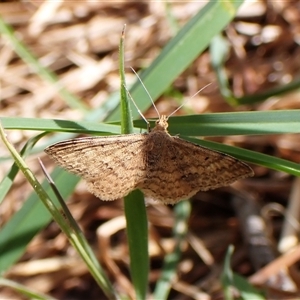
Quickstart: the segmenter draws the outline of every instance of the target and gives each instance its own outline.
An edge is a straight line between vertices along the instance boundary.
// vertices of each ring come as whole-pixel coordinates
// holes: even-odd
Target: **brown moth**
[[[254,175],[253,170],[245,163],[228,155],[192,143],[169,134],[167,130],[168,124],[168,117],[162,115],[156,122],[156,126],[148,133],[98,137],[77,138],[59,142],[45,149],[46,153],[59,165],[69,171],[84,178],[91,193],[103,200],[113,200],[124,197],[130,192],[136,189],[140,189],[146,197],[152,198],[166,204],[174,204],[183,199],[191,197],[199,191],[204,191],[228,185],[240,179]]]

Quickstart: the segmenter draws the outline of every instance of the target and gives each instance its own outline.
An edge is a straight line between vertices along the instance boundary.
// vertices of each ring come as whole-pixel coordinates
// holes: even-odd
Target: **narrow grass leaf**
[[[171,117],[169,120],[169,131],[172,135],[205,136],[247,135],[266,135],[273,134],[296,133],[300,133],[300,110],[283,110],[279,111],[237,112],[194,115]],[[113,134],[120,134],[120,125],[90,122],[84,121],[77,121],[25,118],[10,118],[2,117],[1,121],[5,129],[20,129],[27,130],[48,131],[80,133],[99,134],[103,135],[108,133]],[[134,121],[134,126],[146,129],[148,125],[142,120]],[[140,129],[134,128],[134,133],[140,133]],[[152,128],[155,121],[150,121]]]
[[[229,86],[229,82],[227,74],[225,70],[224,64],[228,56],[229,50],[230,50],[230,46],[227,40],[223,36],[219,34],[214,37],[211,42],[210,47],[210,51],[211,63],[216,73],[219,88],[222,95],[227,102],[232,105],[236,105],[237,104],[235,99]]]
[[[0,183],[0,204],[1,204],[10,189],[17,174],[19,170],[19,169],[16,163],[14,162],[9,172],[5,175]],[[25,159],[33,147],[38,141],[41,138],[46,134],[42,133],[28,140],[27,142],[21,151],[20,154],[23,159]]]
[[[190,202],[186,201],[182,201],[176,204],[174,211],[175,217],[175,224],[173,232],[173,236],[175,241],[175,246],[173,251],[165,256],[161,274],[157,282],[154,293],[154,299],[160,299],[162,300],[167,299],[175,277],[176,277],[178,264],[180,260],[182,252],[182,246],[185,241],[188,230],[188,220],[190,215],[191,207]]]
[[[137,299],[146,299],[148,287],[149,261],[148,252],[148,223],[144,199],[141,192],[135,190],[124,198],[125,215],[127,226],[127,235],[130,258],[130,272]],[[125,27],[124,27],[120,41],[120,53],[119,57],[121,84],[120,92],[121,96],[121,113],[122,117],[121,124],[123,134],[127,134],[132,133],[133,129],[132,117],[131,114],[129,101],[126,88],[124,64],[124,33]]]
[[[244,1],[209,1],[189,22],[184,25],[178,33],[164,48],[160,54],[146,70],[140,74],[141,79],[147,88],[153,99],[157,99],[171,84],[200,54],[209,44],[213,36],[220,32],[234,17],[239,7]],[[137,81],[130,90],[132,96],[135,100],[140,110],[144,111],[151,106],[151,102],[140,83]],[[108,120],[120,120],[120,108],[116,108],[114,112],[109,116]],[[138,113],[133,110],[133,116],[138,118]]]
[[[25,296],[30,299],[41,300],[56,300],[56,298],[51,297],[47,295],[40,293],[29,288],[21,284],[15,282],[11,280],[3,278],[0,278],[0,286],[3,286],[11,288],[18,292],[22,295]]]
[[[233,273],[233,280],[235,288],[239,291],[243,300],[251,300],[255,299],[256,300],[264,300],[267,298],[265,297],[264,297],[262,292],[255,288],[244,278],[235,273]]]
[[[299,163],[295,163],[290,161],[279,158],[254,151],[249,150],[218,143],[206,140],[202,140],[193,138],[185,137],[185,139],[205,147],[231,155],[239,159],[262,166],[279,171],[285,172],[296,176],[300,176],[300,167]]]
[[[68,214],[64,216],[59,210],[57,205],[57,201],[52,201],[51,199],[43,187],[35,177],[33,173],[19,154],[16,150],[10,143],[7,138],[2,126],[0,126],[0,136],[3,142],[11,154],[17,165],[24,175],[35,191],[37,195],[43,204],[51,214],[53,218],[58,224],[61,229],[66,235],[73,246],[78,252],[82,258],[85,262],[94,278],[109,299],[116,299],[116,295],[114,291],[110,282],[109,282],[102,269],[95,258],[91,258],[92,251],[84,251],[89,247],[83,236],[79,234],[76,230],[77,226],[74,231],[74,229],[70,227],[70,223],[64,218],[69,216]],[[12,246],[14,249],[14,245],[4,245],[4,250],[7,250],[8,246]],[[12,237],[10,234],[9,240],[11,243]],[[84,240],[85,245],[80,244]],[[3,255],[0,254],[2,260]],[[1,244],[2,248],[3,248],[2,242]]]
[[[148,247],[148,228],[147,217],[143,194],[139,190],[135,190],[125,197],[125,207],[124,205],[127,228],[127,237],[130,253],[130,272],[132,281],[135,289],[136,294],[136,298],[141,300],[147,298],[146,296],[148,288],[149,264]]]
[[[241,97],[235,97],[230,87],[229,80],[226,71],[225,66],[225,62],[228,56],[229,48],[229,43],[222,35],[218,35],[213,38],[210,47],[210,54],[212,65],[216,73],[220,91],[225,100],[231,105],[234,106],[249,104],[254,104],[258,102],[261,102],[271,97],[273,97],[299,89],[300,85],[300,79],[296,79],[289,83],[284,85],[275,87],[262,92],[243,96]]]
[[[233,274],[230,264],[231,266],[231,259],[234,249],[235,248],[231,245],[230,245],[227,250],[226,257],[225,255],[224,267],[223,272],[221,276],[221,281],[223,288],[224,294],[224,298],[227,300],[234,300],[234,298],[232,294],[231,286],[233,285]]]
[[[6,24],[0,15],[0,32],[7,37],[12,46],[14,50],[30,67],[34,69],[37,74],[42,78],[57,88],[58,93],[66,102],[71,107],[76,108],[84,112],[88,111],[87,107],[81,100],[71,93],[60,84],[57,76],[52,72],[43,66],[33,54],[29,50],[17,37],[14,33],[13,29],[10,25]]]

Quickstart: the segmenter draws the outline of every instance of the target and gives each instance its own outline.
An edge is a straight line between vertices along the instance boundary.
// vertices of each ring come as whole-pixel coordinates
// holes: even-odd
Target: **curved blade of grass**
[[[97,134],[105,133],[110,132],[108,133],[120,134],[121,130],[120,125],[116,125],[103,123],[99,123],[83,121],[74,121],[66,120],[50,119],[28,118],[1,117],[1,121],[4,128],[7,129],[35,130],[41,131],[58,132],[63,132]]]
[[[297,90],[299,90],[300,86],[300,79],[298,78],[291,82],[282,86],[275,87],[268,90],[264,92],[258,94],[248,95],[242,97],[238,97],[234,100],[236,101],[238,105],[248,104],[252,104],[263,101],[270,97],[277,96],[278,96],[285,93],[291,92]]]
[[[28,288],[28,287],[25,286],[8,279],[2,278],[0,278],[0,286],[3,286],[11,288],[17,291],[24,296],[28,297],[29,299],[42,300],[56,300],[56,298],[51,297]]]
[[[60,213],[57,207],[57,202],[52,201],[41,184],[39,182],[19,154],[9,142],[6,138],[5,132],[3,130],[1,125],[0,127],[0,136],[7,149],[9,150],[17,165],[33,188],[41,201],[51,214],[55,221],[57,222],[61,229],[67,236],[72,245],[79,253],[89,269],[95,280],[109,299],[114,299],[118,298],[111,284],[108,280],[105,274],[95,258],[91,257],[92,251],[86,251],[88,244],[85,240],[85,247],[80,242],[84,239],[82,235],[78,236],[77,232],[70,228],[69,224],[66,220],[64,215]],[[7,231],[5,234],[5,228],[12,226],[12,222],[10,221],[1,232],[0,238],[5,240],[0,242],[0,254],[1,258],[0,263],[0,270],[8,263],[3,261],[4,257],[13,254],[8,250],[10,249],[14,252],[21,249],[15,245],[16,244],[11,245],[11,243],[16,241],[12,239],[17,237],[10,232],[7,239]],[[26,238],[26,236],[22,237],[20,235],[19,239]],[[20,220],[24,221],[24,217]],[[30,223],[28,219],[26,223]],[[33,217],[37,219],[37,216]]]
[[[148,287],[149,261],[148,248],[148,224],[145,204],[143,196],[140,191],[136,190],[131,193],[124,198],[124,207],[127,226],[126,227],[130,258],[130,272],[137,299],[146,299]],[[129,101],[126,88],[124,65],[124,33],[125,27],[124,27],[120,41],[120,52],[119,56],[121,85],[120,89],[121,93],[121,113],[122,117],[121,124],[123,134],[129,134],[133,132],[133,126]]]
[[[221,278],[221,280],[224,292],[224,298],[227,300],[234,300],[232,293],[231,287],[233,282],[233,272],[230,265],[231,263],[231,259],[234,249],[235,248],[231,245],[230,245],[227,250],[224,263],[224,269]]]
[[[252,299],[259,300],[265,300],[266,298],[263,294],[262,292],[255,288],[244,278],[235,273],[233,273],[233,280],[235,288],[239,291],[243,300],[254,300]]]
[[[0,14],[0,32],[7,37],[14,50],[29,66],[31,68],[43,79],[48,82],[52,85],[56,87],[58,93],[66,102],[71,107],[76,108],[86,113],[88,110],[87,106],[77,97],[71,93],[60,84],[57,76],[52,72],[48,69],[43,66],[38,60],[29,50],[17,37],[14,33],[13,28],[4,22]]]
[[[210,48],[211,59],[212,65],[216,73],[219,85],[220,91],[222,95],[230,105],[234,106],[246,104],[253,104],[264,101],[269,97],[278,96],[282,94],[287,93],[300,88],[300,79],[298,78],[291,82],[287,84],[277,87],[275,87],[263,92],[249,95],[246,95],[242,97],[235,97],[230,87],[229,80],[225,68],[224,64],[228,56],[229,48],[229,44],[227,40],[220,35],[218,35],[213,39],[211,43]]]
[[[246,279],[244,279],[236,274],[234,274],[231,268],[231,259],[234,249],[234,248],[231,244],[228,248],[225,258],[224,265],[223,274],[222,272],[221,280],[224,292],[224,298],[227,300],[232,300],[236,298],[233,296],[232,287],[233,286],[241,293],[242,299],[249,300],[255,299],[260,300],[265,299],[258,290],[253,287],[248,283]]]
[[[15,213],[5,225],[0,229],[0,272],[4,272],[18,260],[22,255],[31,239],[43,228],[50,222],[51,218],[50,214],[45,208],[36,193],[32,193],[23,205],[19,211]],[[61,192],[63,197],[66,198],[72,194],[75,185],[80,179],[58,169],[53,172],[52,176],[58,183],[58,188]],[[49,185],[46,181],[41,185],[50,198],[55,198]]]
[[[169,120],[169,131],[172,135],[207,136],[245,135],[262,135],[271,134],[300,133],[300,110],[282,110],[280,111],[264,111],[219,113],[171,117]],[[4,117],[0,119],[5,129],[14,129],[68,132],[78,133],[101,134],[105,133],[116,134],[120,134],[120,126],[118,125],[80,121],[54,120],[22,118],[6,118]],[[147,125],[143,120],[138,120],[133,123],[137,127],[146,129]],[[140,129],[135,128],[134,133],[140,133]],[[151,122],[152,128],[155,122]]]
[[[174,252],[168,254],[164,259],[164,263],[160,277],[156,285],[154,293],[154,299],[160,299],[162,300],[167,299],[175,277],[177,272],[177,267],[181,257],[182,250],[182,246],[186,238],[188,230],[188,220],[190,215],[191,207],[190,202],[186,201],[182,201],[175,205],[174,209],[175,219],[175,225],[173,230],[173,234],[175,242]]]
[[[101,277],[104,277],[102,282],[101,282],[100,286],[109,284],[111,290],[113,290],[111,285],[108,280],[93,252],[83,234],[79,226],[73,217],[66,204],[64,200],[51,177],[46,170],[43,164],[39,158],[40,164],[45,175],[55,195],[57,200],[58,200],[63,213],[64,218],[70,227],[65,229],[68,230],[67,235],[71,241],[75,244],[75,247],[79,253],[82,258],[83,256],[86,263],[87,263],[90,270],[94,277],[99,277],[98,270],[102,271],[101,272]],[[52,205],[55,206],[55,203]]]
[[[279,171],[285,172],[296,176],[300,176],[300,164],[296,163],[275,157],[268,155],[249,150],[218,143],[206,140],[202,140],[193,138],[185,137],[185,139],[205,147],[228,154],[242,160],[269,168]]]
[[[153,99],[157,99],[170,85],[195,59],[209,44],[213,36],[220,32],[234,17],[237,10],[244,1],[209,1],[207,5],[200,10],[178,33],[164,48],[160,54],[149,67],[140,75],[141,79],[147,88]],[[140,110],[143,111],[150,107],[151,103],[141,84],[137,81],[130,90],[131,94]],[[119,108],[116,108],[114,112],[109,116],[108,120],[120,120],[120,115]],[[134,111],[133,116],[138,118],[138,113]],[[110,99],[107,101],[114,101]]]
[[[7,194],[12,185],[15,178],[19,170],[18,166],[14,162],[10,170],[7,174],[2,180],[0,184],[0,205]],[[41,138],[46,134],[42,133],[28,140],[27,142],[21,151],[20,154],[23,159],[25,159],[33,147],[38,141]]]

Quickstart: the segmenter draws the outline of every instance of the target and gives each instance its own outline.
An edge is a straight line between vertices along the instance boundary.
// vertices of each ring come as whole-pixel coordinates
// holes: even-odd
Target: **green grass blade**
[[[179,134],[183,137],[186,135],[193,136],[221,136],[241,134],[253,134],[260,135],[264,134],[293,133],[300,133],[300,127],[299,110],[288,110],[286,111],[239,112],[237,113],[225,113],[197,115],[178,117],[174,117],[170,119],[170,133],[174,135]],[[4,128],[19,128],[19,121],[27,129],[33,128],[37,130],[54,130],[76,132],[81,132],[88,129],[95,133],[102,131],[106,131],[119,132],[119,126],[113,125],[105,125],[86,122],[78,122],[60,121],[59,125],[50,120],[33,119],[29,120],[20,118],[2,118]],[[274,169],[299,176],[299,168],[297,164],[271,156],[243,149],[237,152],[232,152],[233,148],[228,146],[201,140],[192,140],[195,142],[213,149],[225,152],[247,161]],[[145,127],[145,123],[141,120],[135,122],[136,125]],[[139,132],[138,128],[135,132]]]
[[[276,96],[296,90],[300,89],[300,79],[298,78],[291,82],[282,86],[275,87],[268,90],[260,93],[258,94],[248,95],[238,98],[236,98],[236,102],[240,105],[247,104],[253,104],[265,100],[270,97]]]
[[[227,40],[220,35],[217,35],[212,41],[210,46],[210,50],[212,65],[214,67],[219,85],[220,91],[222,95],[226,100],[229,104],[234,106],[246,104],[254,104],[258,102],[261,102],[271,97],[278,96],[282,94],[290,92],[294,90],[299,89],[300,85],[300,79],[298,78],[291,82],[287,84],[269,89],[269,90],[259,93],[247,95],[240,97],[235,97],[231,89],[230,90],[229,80],[224,65],[227,58],[230,46]]]
[[[234,247],[231,245],[230,245],[227,250],[224,263],[224,269],[221,278],[221,280],[224,292],[224,298],[227,300],[234,300],[232,293],[231,287],[233,282],[233,273],[230,265],[231,261],[232,253],[233,255]]]
[[[137,299],[146,299],[148,287],[149,261],[148,250],[148,224],[145,204],[143,196],[140,191],[136,190],[131,193],[124,198],[124,203],[125,215],[127,226],[127,235],[130,259],[130,272]],[[120,42],[120,58],[121,96],[122,133],[127,134],[133,132],[133,126],[129,101],[126,88],[124,65],[124,28]]]
[[[171,135],[206,136],[248,135],[284,134],[285,133],[300,133],[300,110],[283,110],[281,111],[235,112],[192,115],[169,118],[169,131]],[[100,134],[108,133],[113,134],[120,134],[120,125],[89,122],[83,121],[51,120],[43,119],[17,118],[6,118],[4,117],[0,119],[5,129],[20,129],[27,130],[50,131],[79,133]],[[135,127],[146,128],[147,126],[143,120],[138,120],[134,122]],[[140,130],[136,128],[134,132],[139,134]],[[152,127],[155,123],[151,122]]]
[[[216,136],[239,135],[258,135],[292,133],[300,133],[300,110],[285,110],[283,111],[269,111],[247,112],[216,113],[210,114],[193,115],[176,117],[171,117],[169,120],[169,131],[172,135],[205,136]],[[147,127],[142,120],[134,121],[135,126],[142,127]],[[150,123],[153,127],[153,122]]]
[[[220,34],[213,38],[210,47],[211,63],[216,73],[217,78],[220,91],[222,95],[227,101],[230,105],[235,105],[237,104],[235,99],[229,86],[229,82],[227,74],[225,70],[224,64],[227,58],[230,49],[228,41]]]
[[[57,88],[58,93],[66,102],[71,107],[76,108],[84,112],[88,111],[87,107],[81,100],[71,93],[60,84],[57,76],[52,72],[43,66],[33,54],[29,50],[17,37],[14,33],[13,28],[4,22],[0,14],[0,32],[7,37],[15,52],[27,63],[29,67],[34,69],[37,74],[46,81]]]
[[[45,225],[49,222],[50,216],[41,203],[40,199],[48,203],[45,199],[49,198],[45,189],[45,185],[40,185],[28,167],[13,147],[7,140],[4,132],[0,125],[0,134],[1,138],[13,157],[18,167],[24,174],[26,178],[36,191],[36,194],[33,194],[16,214],[5,225],[0,232],[0,271],[5,271],[14,261],[20,257],[24,250],[24,249],[33,236]],[[70,176],[70,179],[75,178],[74,176]],[[65,183],[66,192],[68,187]]]
[[[255,288],[244,278],[235,273],[233,273],[233,280],[235,287],[239,292],[240,293],[243,300],[254,300],[252,299],[259,300],[264,300],[267,298],[263,296],[263,293]]]
[[[24,296],[28,297],[29,299],[42,300],[56,300],[56,298],[50,297],[47,295],[34,291],[23,285],[17,283],[11,280],[3,278],[0,278],[0,286],[3,286],[8,287],[17,291]]]
[[[296,176],[300,176],[300,164],[296,163],[286,160],[272,156],[245,149],[240,148],[218,143],[206,140],[202,140],[188,137],[185,137],[185,139],[205,147],[228,154],[242,160],[276,170],[285,172]]]
[[[125,30],[126,26],[124,25],[121,38],[120,40],[119,55],[119,71],[121,84],[120,85],[121,107],[121,111],[122,115],[121,122],[122,133],[125,134],[129,134],[133,132],[133,127],[132,118],[128,94],[126,88],[126,83],[125,70],[124,65],[125,67],[124,58],[124,46]]]
[[[209,44],[213,36],[220,32],[234,17],[237,10],[244,1],[218,1],[211,1],[196,14],[178,33],[165,47],[149,68],[146,69],[140,76],[151,95],[153,99],[157,99],[171,84],[195,59]],[[132,95],[141,111],[145,110],[151,106],[151,102],[138,80],[130,90]],[[109,116],[108,120],[120,120],[120,115],[119,108],[115,108],[117,109]],[[133,116],[138,118],[138,113],[133,110]]]
[[[11,154],[17,165],[24,175],[35,191],[38,197],[50,213],[61,229],[66,235],[70,242],[80,255],[85,262],[95,280],[109,299],[116,299],[116,295],[113,288],[102,269],[95,258],[91,250],[87,251],[85,250],[89,247],[87,242],[84,238],[82,234],[78,234],[78,227],[72,229],[70,226],[72,220],[67,220],[69,214],[62,215],[58,208],[57,201],[52,201],[43,186],[39,182],[19,154],[6,138],[6,135],[1,125],[0,127],[0,136],[3,142]],[[11,246],[14,251],[17,247],[14,245],[10,245],[13,239],[10,231],[9,242],[8,244],[1,243],[0,254],[2,260],[5,254],[5,250]],[[1,234],[1,238],[6,235],[5,234]],[[21,239],[27,237],[22,235]],[[23,217],[20,221],[24,221]],[[6,252],[9,255],[12,253]],[[11,227],[11,221],[9,224]],[[84,242],[84,245],[81,243]]]
[[[185,241],[188,230],[188,221],[190,214],[191,209],[191,205],[189,201],[182,201],[176,204],[174,211],[175,215],[175,226],[173,232],[175,243],[175,247],[173,252],[167,255],[164,259],[164,263],[161,275],[156,285],[154,293],[154,299],[159,299],[163,300],[167,298],[173,283],[175,277],[177,272],[177,267],[181,257],[182,249],[182,245]]]
[[[146,297],[148,286],[149,266],[148,245],[148,228],[147,217],[143,194],[139,190],[135,190],[127,196],[125,198],[125,206],[124,206],[127,225],[127,238],[130,251],[130,272],[133,284],[135,288],[136,294],[136,299],[146,299]]]
[[[1,117],[1,121],[4,128],[7,129],[33,130],[38,131],[60,132],[83,133],[96,134],[109,133],[120,134],[121,130],[119,125],[108,124],[83,121],[75,121],[52,119],[26,118],[19,118]]]
[[[90,272],[98,284],[103,290],[106,295],[111,299],[115,299],[114,294],[114,290],[106,275],[104,271],[100,265],[94,253],[88,243],[82,231],[70,212],[64,200],[56,186],[54,182],[45,169],[42,164],[42,168],[59,203],[67,226],[59,224],[64,233],[66,234],[73,246],[84,260]],[[53,206],[55,205],[53,202]]]
[[[0,184],[0,204],[1,204],[8,192],[11,187],[16,176],[19,170],[18,166],[14,162],[10,170],[7,175],[3,178]],[[27,142],[21,151],[20,154],[23,159],[27,156],[33,147],[38,141],[39,139],[45,135],[45,133],[43,133],[30,139]]]
[[[233,273],[230,265],[231,263],[231,259],[234,249],[231,244],[228,248],[225,259],[223,272],[221,278],[224,294],[224,299],[229,300],[237,299],[233,295],[232,287],[234,287],[241,293],[242,299],[246,300],[250,300],[254,299],[261,300],[265,299],[260,292],[249,284],[247,280],[238,275]]]

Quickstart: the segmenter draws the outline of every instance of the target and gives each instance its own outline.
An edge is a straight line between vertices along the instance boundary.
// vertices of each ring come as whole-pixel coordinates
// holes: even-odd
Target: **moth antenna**
[[[144,87],[145,91],[150,99],[153,106],[157,114],[159,119],[161,118],[159,117],[161,117],[159,112],[151,96],[146,87],[137,73],[132,67],[130,67],[131,69],[137,77],[143,87]]]
[[[174,114],[185,105],[187,101],[188,101],[194,97],[202,91],[207,87],[213,83],[210,83],[208,84],[203,87],[198,91],[190,98],[185,100],[182,104],[169,115],[168,118]]]
[[[147,125],[147,129],[149,133],[150,131],[150,124],[149,122],[145,117],[138,107],[130,93],[125,84],[123,84],[124,87],[132,102],[140,115],[146,123]]]

